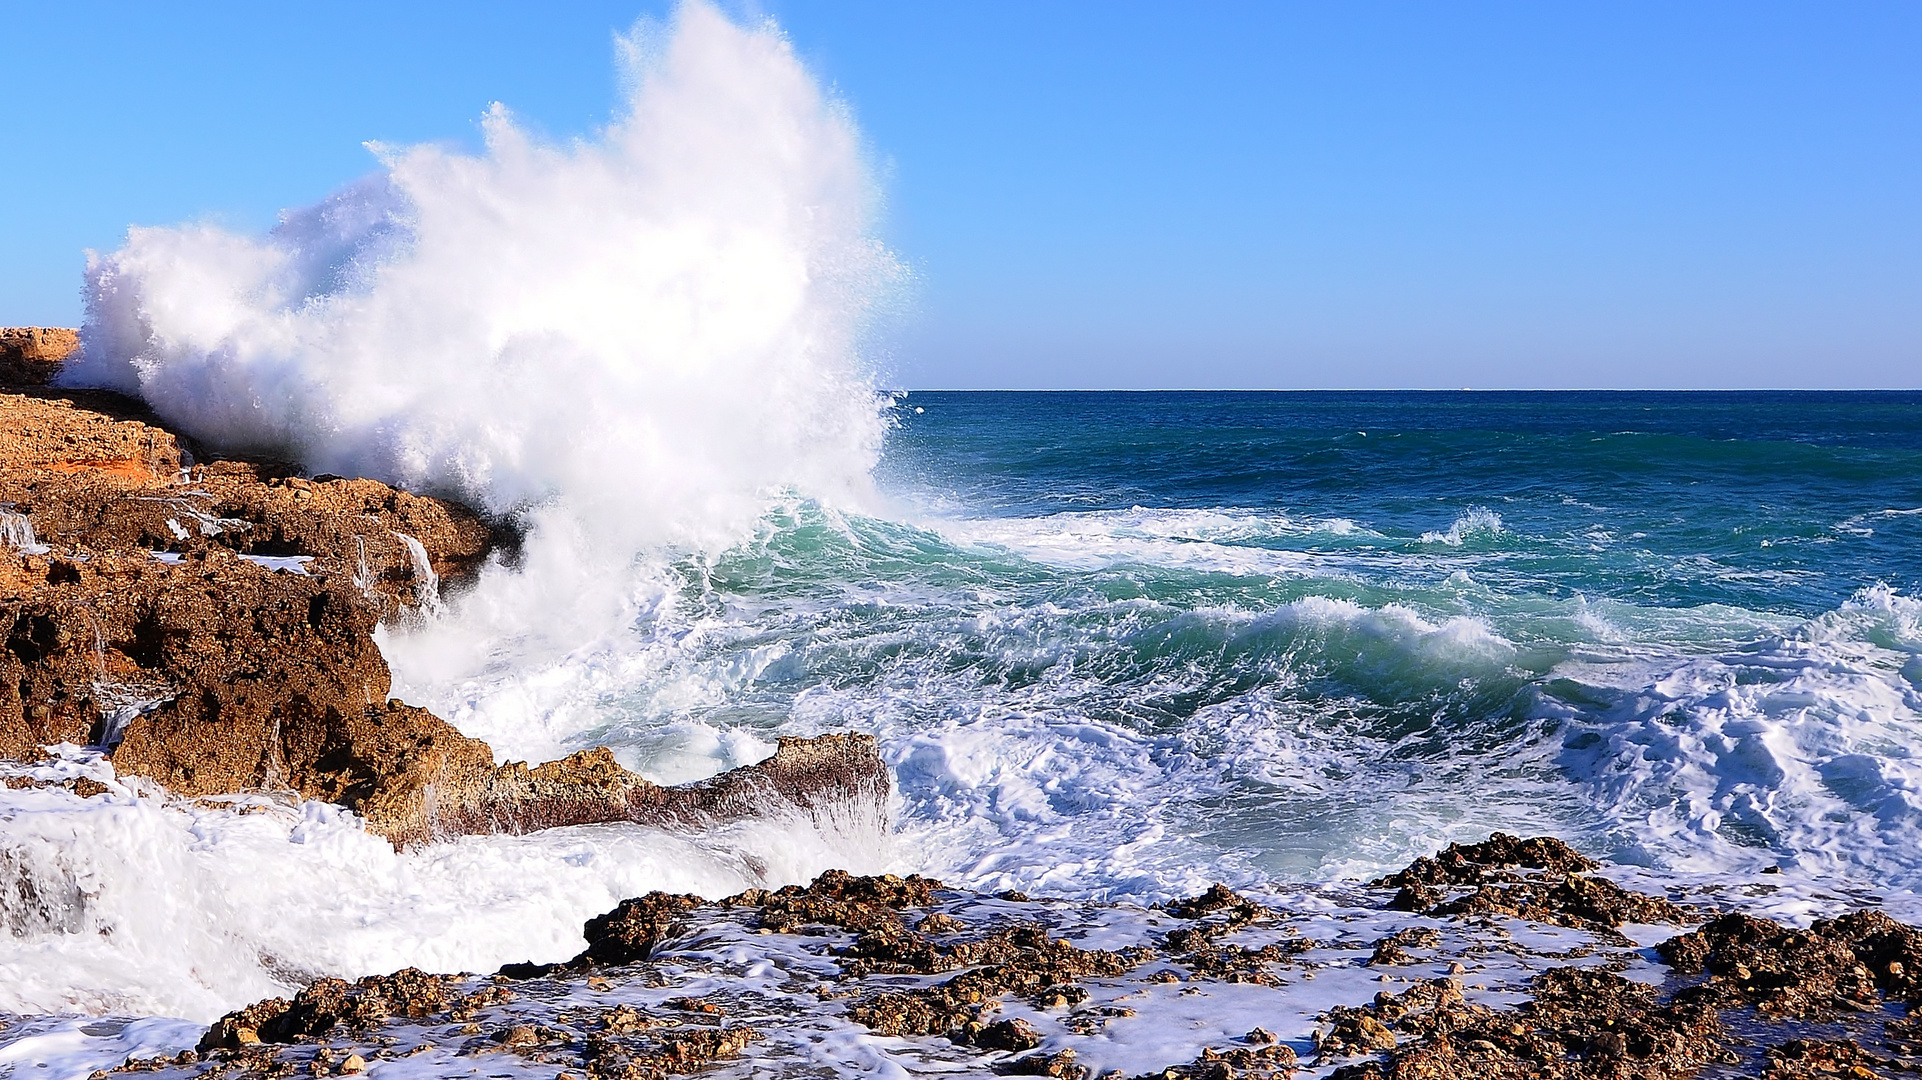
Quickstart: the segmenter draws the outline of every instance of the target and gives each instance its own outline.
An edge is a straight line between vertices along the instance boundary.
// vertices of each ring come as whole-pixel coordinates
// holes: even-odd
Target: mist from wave
[[[374,147],[380,171],[254,237],[203,224],[132,228],[122,249],[89,262],[83,350],[62,381],[137,393],[163,418],[213,446],[280,452],[319,472],[367,476],[456,497],[518,522],[529,534],[517,567],[489,569],[456,618],[393,656],[417,683],[444,685],[489,667],[562,652],[631,621],[655,582],[633,566],[663,551],[718,550],[750,532],[772,494],[793,489],[838,505],[867,505],[886,420],[860,348],[870,318],[904,282],[901,267],[871,235],[878,198],[849,112],[823,92],[773,25],[739,26],[702,0],[688,0],[665,26],[643,22],[617,42],[629,93],[611,124],[585,138],[554,144],[530,136],[499,103],[481,120],[486,147],[477,155],[438,145]]]

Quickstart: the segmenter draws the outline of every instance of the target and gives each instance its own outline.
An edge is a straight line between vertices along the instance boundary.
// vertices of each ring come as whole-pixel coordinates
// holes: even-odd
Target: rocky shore
[[[484,976],[403,971],[353,982],[322,978],[291,999],[265,1000],[220,1018],[190,1051],[132,1060],[95,1076],[145,1072],[167,1077],[333,1075],[641,1078],[933,1074],[1132,1078],[1328,1077],[1332,1080],[1479,1078],[1892,1077],[1922,1070],[1922,1029],[1908,1011],[1922,999],[1922,931],[1867,909],[1797,927],[1742,912],[1729,898],[1657,896],[1619,886],[1594,862],[1556,840],[1496,835],[1481,844],[1452,846],[1380,881],[1349,889],[1242,895],[1219,885],[1187,900],[1149,907],[966,893],[923,878],[825,873],[808,886],[750,891],[716,901],[659,892],[629,900],[582,927],[586,949],[566,964],[516,964]]]
[[[57,744],[92,748],[109,756],[116,777],[149,779],[176,796],[201,797],[260,790],[343,804],[397,845],[478,832],[514,832],[599,821],[694,822],[753,815],[773,800],[794,804],[884,795],[888,779],[869,737],[850,735],[783,741],[773,759],[702,784],[664,789],[622,768],[604,748],[538,766],[497,764],[492,750],[422,709],[389,698],[390,674],[372,636],[377,625],[439,607],[512,533],[455,502],[401,491],[372,480],[305,475],[292,463],[219,455],[163,427],[139,401],[106,392],[58,388],[55,375],[79,342],[71,329],[0,329],[0,673],[0,759],[32,763]],[[16,772],[13,786],[42,782]]]

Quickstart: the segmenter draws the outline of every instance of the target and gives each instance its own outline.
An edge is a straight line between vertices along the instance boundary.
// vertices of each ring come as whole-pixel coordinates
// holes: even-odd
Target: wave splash
[[[321,975],[357,976],[417,965],[444,971],[487,971],[509,962],[562,960],[580,950],[582,922],[627,898],[658,888],[715,895],[809,879],[832,866],[873,873],[895,868],[884,816],[856,807],[819,812],[781,811],[692,835],[644,827],[581,826],[522,836],[479,836],[398,852],[340,807],[251,796],[196,801],[173,798],[141,779],[116,780],[109,764],[69,747],[63,758],[34,766],[9,766],[7,774],[55,782],[83,775],[105,784],[109,792],[84,799],[55,785],[0,793],[0,1012],[165,1015],[205,1022],[251,1001],[292,992]]]
[[[878,199],[850,116],[818,88],[774,26],[738,27],[705,2],[690,0],[666,27],[643,23],[618,43],[630,90],[616,119],[591,138],[553,145],[533,138],[497,103],[483,117],[484,152],[372,145],[380,171],[254,237],[203,224],[131,229],[124,248],[89,263],[83,352],[64,380],[139,394],[166,420],[215,445],[282,452],[318,472],[371,476],[414,489],[452,493],[497,514],[518,516],[531,535],[520,574],[492,573],[468,606],[465,637],[435,653],[443,669],[471,669],[488,650],[547,633],[560,648],[629,618],[645,586],[628,573],[639,552],[722,548],[752,528],[771,492],[794,490],[831,503],[863,504],[885,429],[883,407],[861,359],[860,341],[876,306],[905,280],[900,266],[870,234]]]

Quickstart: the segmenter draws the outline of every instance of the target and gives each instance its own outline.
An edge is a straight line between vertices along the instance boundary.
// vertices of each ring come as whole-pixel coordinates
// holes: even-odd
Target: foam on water
[[[575,827],[523,837],[472,837],[399,853],[338,807],[247,798],[199,803],[170,798],[143,782],[120,783],[97,757],[70,751],[66,761],[15,772],[47,779],[86,774],[113,789],[85,800],[62,788],[0,790],[0,915],[10,933],[0,936],[0,1012],[73,1012],[176,1016],[205,1021],[246,1002],[287,992],[320,975],[357,976],[417,965],[433,970],[489,971],[506,962],[564,960],[582,949],[581,923],[625,898],[657,888],[719,896],[749,888],[803,882],[833,866],[890,870],[893,849],[880,815],[863,811],[783,812],[694,835],[633,826]]]
[[[1614,822],[1623,852],[1667,867],[1752,868],[1785,862],[1814,872],[1853,874],[1912,889],[1922,885],[1922,764],[1914,749],[1922,739],[1922,604],[1882,587],[1864,591],[1840,609],[1730,653],[1635,662],[1612,671],[1567,671],[1582,684],[1581,709],[1570,709],[1564,764],[1592,790],[1599,810]]]

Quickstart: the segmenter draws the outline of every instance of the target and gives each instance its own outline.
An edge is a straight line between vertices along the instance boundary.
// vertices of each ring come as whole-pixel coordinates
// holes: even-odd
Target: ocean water
[[[89,264],[83,354],[64,378],[142,395],[165,420],[215,446],[286,453],[316,472],[368,475],[465,499],[526,528],[519,558],[490,565],[429,618],[380,632],[400,698],[431,708],[508,759],[543,761],[598,744],[658,782],[690,781],[768,756],[777,737],[849,729],[876,733],[896,784],[890,806],[746,822],[704,834],[605,826],[393,850],[340,808],[245,795],[225,803],[174,800],[81,747],[16,773],[106,781],[107,795],[0,788],[0,1012],[146,1018],[69,1063],[192,1042],[195,1024],[315,977],[565,959],[580,948],[580,922],[652,887],[717,895],[802,880],[830,867],[928,873],[963,887],[1146,902],[1224,882],[1252,889],[1354,880],[1491,830],[1557,834],[1618,863],[1714,882],[1781,866],[1784,888],[1854,890],[1915,909],[1922,853],[1922,395],[1860,393],[899,393],[875,362],[877,336],[914,276],[877,239],[877,191],[852,114],[817,85],[779,32],[692,2],[622,41],[630,91],[606,129],[567,144],[545,144],[492,109],[482,150],[382,147],[376,173],[255,237],[200,223],[142,227]],[[0,1065],[52,1044],[0,1043]]]
[[[1751,871],[1773,865],[1909,888],[1922,876],[1922,777],[1915,754],[1922,655],[1922,396],[1912,394],[918,393],[899,396],[876,478],[892,514],[865,516],[794,498],[773,509],[752,538],[716,554],[670,562],[660,597],[621,646],[586,651],[547,672],[552,698],[432,691],[447,712],[500,740],[541,729],[555,752],[604,741],[645,772],[675,780],[750,759],[775,736],[851,728],[879,733],[899,787],[898,842],[905,865],[976,887],[1143,900],[1226,882],[1315,881],[1371,874],[1447,842],[1501,830],[1556,833],[1617,860],[1670,869]]]
[[[1500,829],[1555,832],[1620,860],[1673,868],[1792,866],[1910,886],[1922,869],[1922,794],[1915,752],[1922,659],[1922,395],[1765,393],[943,394],[909,394],[879,470],[889,490],[925,510],[918,527],[927,551],[855,574],[895,582],[872,602],[889,629],[850,634],[875,661],[856,678],[821,671],[836,687],[881,687],[899,715],[897,770],[920,783],[910,801],[932,821],[965,816],[1043,840],[1029,858],[991,856],[1010,883],[1150,893],[1203,866],[1216,877],[1310,879],[1368,873],[1448,840]],[[1032,744],[993,755],[1020,812],[996,816],[1002,792],[977,793],[941,743],[1013,723]],[[1124,864],[1105,852],[1156,835]],[[1114,831],[1086,848],[1091,817]]]

